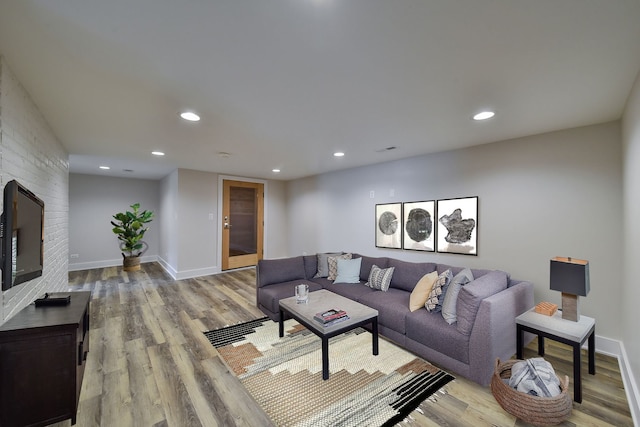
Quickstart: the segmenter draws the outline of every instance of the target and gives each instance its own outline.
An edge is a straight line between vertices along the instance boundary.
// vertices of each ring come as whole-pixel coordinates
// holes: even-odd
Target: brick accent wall
[[[68,154],[56,137],[36,105],[18,79],[12,72],[4,58],[0,57],[0,192],[8,181],[16,179],[45,202],[45,231],[43,276],[15,287],[2,293],[0,303],[0,323],[5,321],[45,292],[64,291],[68,289],[68,185],[69,175]],[[3,201],[0,196],[0,208]]]

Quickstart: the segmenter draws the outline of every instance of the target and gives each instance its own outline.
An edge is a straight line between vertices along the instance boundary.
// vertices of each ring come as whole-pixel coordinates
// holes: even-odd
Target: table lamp
[[[580,320],[579,296],[587,296],[590,289],[589,272],[589,261],[576,259],[569,257],[556,257],[551,260],[550,273],[550,289],[562,292],[562,318],[567,320],[576,321]]]

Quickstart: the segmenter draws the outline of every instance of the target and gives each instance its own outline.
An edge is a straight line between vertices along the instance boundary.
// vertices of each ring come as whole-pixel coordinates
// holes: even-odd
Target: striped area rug
[[[321,340],[292,319],[285,321],[285,337],[278,338],[278,323],[265,318],[208,332],[205,335],[256,401],[278,426],[350,426],[387,426],[402,421],[412,410],[454,378],[449,374],[384,339],[380,339],[378,356],[372,356],[371,334],[360,327],[329,340],[330,379],[322,381]]]

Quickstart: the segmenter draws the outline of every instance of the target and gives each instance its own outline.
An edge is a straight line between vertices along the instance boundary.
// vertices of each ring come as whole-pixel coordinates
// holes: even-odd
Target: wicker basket
[[[520,360],[509,360],[501,363],[499,359],[496,359],[496,367],[490,385],[493,395],[504,410],[520,419],[531,424],[538,426],[554,425],[559,424],[570,416],[572,409],[572,401],[568,392],[569,380],[568,376],[564,376],[564,381],[560,380],[561,393],[554,397],[539,397],[520,392],[512,388],[502,380],[511,378],[511,367]]]

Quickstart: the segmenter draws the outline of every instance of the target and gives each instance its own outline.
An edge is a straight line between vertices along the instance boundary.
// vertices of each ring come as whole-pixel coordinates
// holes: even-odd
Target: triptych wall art
[[[376,247],[458,254],[477,255],[478,197],[461,198],[413,202],[381,204],[376,204]]]

